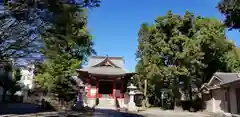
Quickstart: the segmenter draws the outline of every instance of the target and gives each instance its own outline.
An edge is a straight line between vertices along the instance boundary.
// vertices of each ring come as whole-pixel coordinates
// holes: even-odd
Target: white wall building
[[[202,86],[203,98],[205,100],[206,104],[206,110],[211,112],[222,113],[227,113],[240,114],[240,73],[232,73],[216,72],[212,77],[208,83],[207,83]]]
[[[35,66],[33,65],[27,65],[26,67],[21,69],[21,76],[22,74],[21,79],[21,83],[23,83],[28,89],[32,89],[33,87],[34,79],[34,75],[35,77],[34,72]]]

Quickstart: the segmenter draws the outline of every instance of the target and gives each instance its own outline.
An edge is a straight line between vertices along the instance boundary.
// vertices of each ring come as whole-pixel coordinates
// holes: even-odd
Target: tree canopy
[[[139,82],[139,87],[143,88],[142,80],[147,79],[150,81],[149,86],[149,96],[151,104],[152,102],[160,99],[160,89],[165,88],[171,89],[175,98],[178,98],[178,88],[182,86],[189,95],[193,95],[191,89],[193,87],[200,88],[201,85],[209,80],[212,75],[217,71],[230,72],[239,70],[240,62],[233,50],[235,46],[231,41],[226,39],[225,32],[225,26],[219,20],[212,18],[207,18],[199,16],[194,16],[194,14],[190,12],[186,12],[184,16],[177,15],[170,11],[164,16],[159,16],[152,25],[145,23],[142,24],[139,32],[137,57],[138,61],[136,68],[138,74],[136,77]],[[192,96],[188,97],[192,99]]]
[[[100,0],[5,0],[4,3],[5,7],[17,21],[22,22],[26,22],[31,29],[35,29],[34,31],[35,36],[39,36],[41,41],[36,47],[41,47],[40,52],[44,54],[44,60],[43,64],[38,62],[38,74],[36,78],[37,84],[43,89],[53,96],[63,101],[71,101],[76,95],[76,83],[73,81],[72,76],[75,75],[75,69],[80,67],[80,66],[88,56],[95,53],[92,47],[93,46],[92,37],[88,31],[87,24],[88,19],[87,16],[87,8],[91,8],[98,7],[100,3]],[[23,28],[23,30],[27,30],[30,28]]]
[[[11,14],[11,12],[6,9],[2,9],[4,10],[0,13],[0,23],[1,27],[0,32],[0,59],[3,60],[7,60],[11,58],[16,59],[26,57],[30,57],[30,54],[39,52],[39,46],[35,43],[37,42],[39,38],[38,36],[34,34],[34,29],[29,28],[29,26],[26,21],[19,21],[14,18]]]
[[[240,9],[240,1],[238,0],[221,0],[218,5],[217,8],[219,9],[220,13],[222,13],[225,17],[225,22],[226,26],[230,28],[231,29],[239,29],[240,27],[240,13],[239,15]]]
[[[95,52],[91,48],[92,44],[91,37],[88,32],[87,26],[87,21],[86,8],[98,7],[100,2],[99,0],[53,0],[49,1],[43,0],[21,0],[13,1],[5,0],[5,7],[9,9],[15,18],[21,21],[26,21],[37,30],[37,34],[41,34],[41,39],[43,40],[44,46],[42,50],[43,52],[50,52],[49,58],[53,53],[57,54],[59,52],[71,51],[75,54],[78,55],[79,59],[83,59],[85,54],[80,54],[85,52],[90,53]],[[68,49],[72,47],[76,48],[74,50]],[[37,24],[35,25],[31,25],[32,24]]]
[[[42,66],[42,71],[36,76],[36,80],[39,86],[44,90],[54,97],[58,98],[59,100],[69,102],[69,101],[73,101],[76,96],[77,92],[77,85],[72,76],[76,75],[75,73],[75,69],[79,68],[79,66],[81,62],[77,59],[73,59],[72,56],[70,56],[66,54],[67,55],[57,55],[56,59],[47,59]]]
[[[38,35],[40,35],[43,42],[44,43],[41,50],[45,57],[45,60],[43,64],[38,64],[38,74],[36,78],[37,83],[40,87],[46,91],[52,96],[62,101],[68,102],[73,100],[76,96],[77,90],[77,86],[75,82],[71,77],[75,75],[75,69],[79,68],[80,66],[88,56],[95,53],[93,49],[92,37],[88,31],[87,26],[87,7],[94,7],[98,6],[98,0],[85,0],[81,2],[57,0],[45,1],[47,0],[39,1],[22,1],[24,3],[20,4],[21,1],[16,2],[7,2],[6,6],[12,11],[14,16],[19,20],[24,21],[29,21],[29,25],[30,24],[37,22],[38,25],[33,25],[36,27]],[[26,7],[28,9],[23,9]]]

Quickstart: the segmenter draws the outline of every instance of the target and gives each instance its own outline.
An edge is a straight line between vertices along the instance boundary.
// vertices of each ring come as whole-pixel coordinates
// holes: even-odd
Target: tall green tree
[[[45,60],[41,67],[38,71],[37,80],[38,85],[54,97],[55,97],[62,101],[69,102],[75,98],[76,92],[76,84],[72,80],[72,76],[77,74],[74,74],[75,69],[80,67],[85,58],[95,52],[92,48],[92,38],[88,31],[87,26],[87,8],[99,7],[100,0],[34,0],[19,0],[13,1],[5,0],[5,6],[13,15],[17,20],[22,21],[28,21],[29,25],[30,25],[36,29],[36,34],[40,35],[43,43],[41,51],[45,55]]]
[[[240,27],[240,13],[239,15],[240,9],[240,1],[238,0],[221,0],[217,6],[218,10],[219,8],[220,13],[222,13],[225,17],[225,23],[228,28],[233,29],[239,29]]]
[[[165,88],[169,89],[172,93],[174,98],[179,98],[178,88],[182,86],[191,101],[193,93],[191,89],[195,86],[198,88],[205,82],[207,82],[213,73],[217,71],[232,71],[237,70],[236,66],[240,63],[236,58],[236,54],[228,54],[235,48],[233,44],[226,39],[225,32],[225,26],[219,21],[215,19],[210,18],[196,17],[190,12],[186,12],[184,16],[177,15],[169,11],[166,16],[159,16],[153,25],[143,24],[139,32],[139,44],[137,53],[137,57],[139,61],[136,68],[138,75],[136,76],[139,81],[146,79],[150,80],[149,88],[150,86],[149,98],[151,103],[159,102],[160,96],[160,89]],[[138,86],[143,87],[143,83]]]
[[[58,3],[56,9],[48,9],[53,10],[54,16],[50,22],[51,26],[47,28],[45,32],[42,35],[44,42],[45,47],[43,52],[46,58],[46,60],[43,65],[43,67],[36,79],[39,85],[44,89],[50,94],[61,101],[68,102],[73,100],[76,96],[77,90],[77,86],[75,82],[72,78],[73,75],[75,75],[75,69],[79,68],[83,61],[90,55],[96,53],[92,48],[93,43],[92,42],[92,38],[88,31],[87,26],[87,10],[84,8],[75,4]]]
[[[43,71],[37,75],[36,80],[38,84],[43,89],[51,95],[56,98],[60,101],[68,102],[73,101],[76,96],[77,90],[77,86],[75,82],[72,78],[73,75],[76,75],[75,70],[80,67],[79,66],[81,62],[77,59],[73,59],[73,57],[67,54],[63,55],[57,55],[56,59],[47,59],[44,63],[42,69]]]
[[[27,22],[30,27],[36,29],[35,34],[40,36],[43,43],[43,45],[38,44],[42,48],[41,51],[45,57],[45,61],[39,74],[37,77],[38,84],[50,94],[57,94],[53,96],[63,101],[70,101],[74,96],[76,92],[75,84],[72,80],[71,76],[74,75],[73,72],[77,68],[75,65],[79,67],[86,57],[95,52],[92,48],[92,38],[88,31],[87,26],[87,21],[86,8],[98,7],[100,2],[99,0],[81,0],[77,1],[73,0],[12,0],[14,1],[5,0],[4,2],[5,6],[18,21],[22,21]]]

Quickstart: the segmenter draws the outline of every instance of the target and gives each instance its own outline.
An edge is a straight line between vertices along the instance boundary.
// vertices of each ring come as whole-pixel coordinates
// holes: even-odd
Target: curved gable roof
[[[110,60],[108,56],[103,60],[103,61],[91,67],[98,67],[102,66],[107,63],[108,64],[109,64],[114,67],[117,68],[121,68],[115,64]]]
[[[101,56],[91,56],[88,61],[88,67],[91,67],[96,66],[100,64],[102,64],[107,61],[112,65],[120,68],[124,68],[124,62],[123,57],[115,57]]]

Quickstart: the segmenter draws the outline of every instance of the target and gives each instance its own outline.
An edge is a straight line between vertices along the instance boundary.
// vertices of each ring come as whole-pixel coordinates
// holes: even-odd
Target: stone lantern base
[[[128,111],[137,112],[138,110],[135,104],[135,102],[129,102],[128,105]]]

